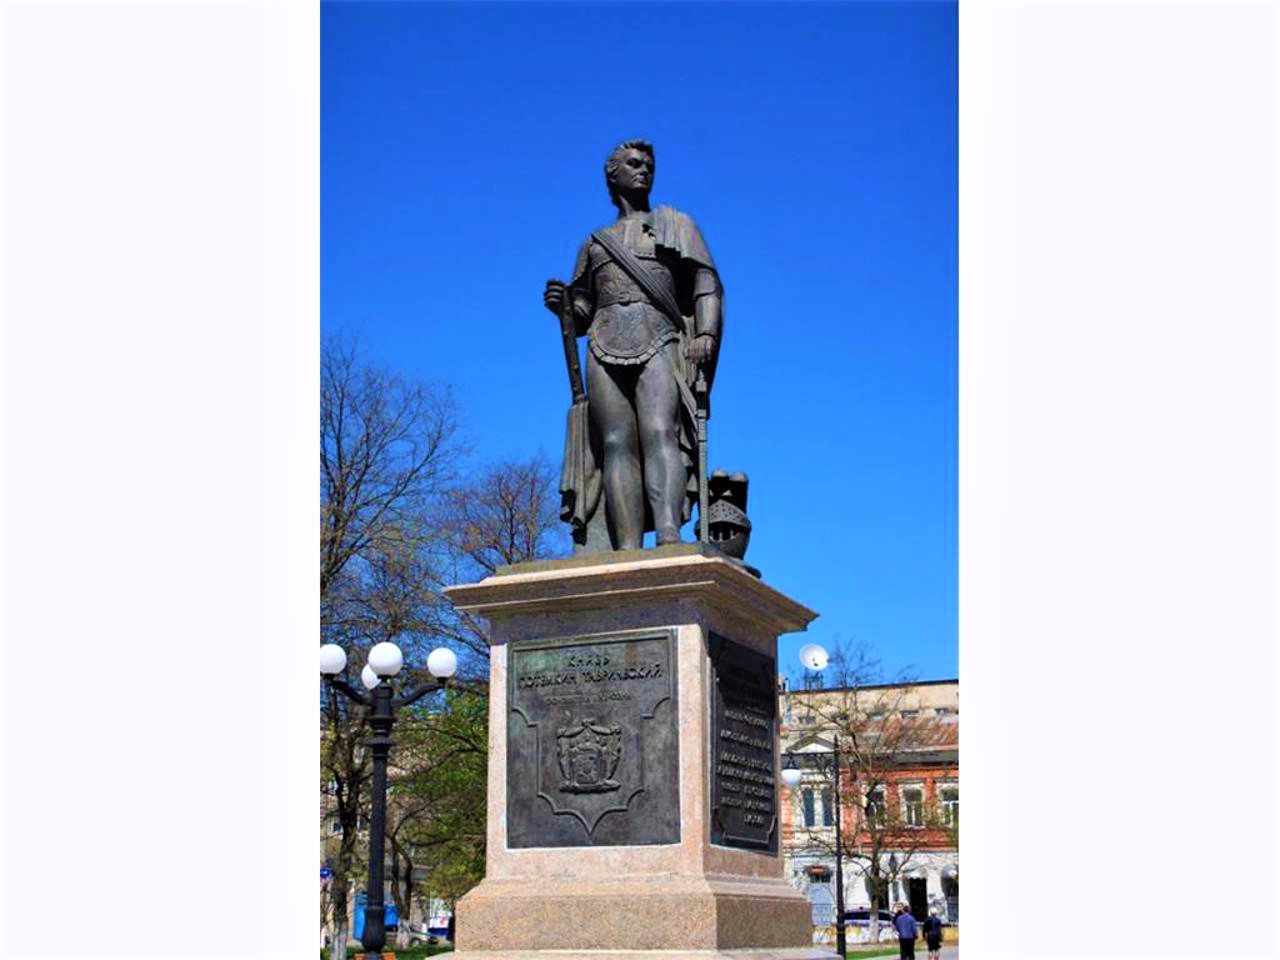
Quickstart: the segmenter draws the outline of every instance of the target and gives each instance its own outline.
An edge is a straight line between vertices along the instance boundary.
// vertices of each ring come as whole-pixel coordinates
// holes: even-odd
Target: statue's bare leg
[[[587,381],[590,415],[601,439],[603,463],[602,468],[607,517],[615,549],[640,548],[643,544],[644,516],[644,496],[635,410],[627,390],[634,390],[635,368],[601,364],[588,350]]]
[[[643,367],[636,386],[636,403],[641,449],[643,453],[645,493],[652,511],[657,544],[680,542],[681,508],[686,485],[685,469],[680,456],[678,434],[678,413],[679,395],[669,358],[659,355],[650,359]],[[663,350],[678,349],[677,343],[669,343]]]

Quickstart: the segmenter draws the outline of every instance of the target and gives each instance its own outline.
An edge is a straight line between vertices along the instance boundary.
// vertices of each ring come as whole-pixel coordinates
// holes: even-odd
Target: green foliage
[[[430,698],[424,707],[403,714],[398,731],[397,772],[389,797],[389,837],[395,862],[392,869],[398,880],[397,895],[407,901],[405,879],[412,868],[425,877],[416,893],[419,898],[439,898],[452,903],[482,878],[484,869],[488,740],[488,700],[477,691],[447,691]]]

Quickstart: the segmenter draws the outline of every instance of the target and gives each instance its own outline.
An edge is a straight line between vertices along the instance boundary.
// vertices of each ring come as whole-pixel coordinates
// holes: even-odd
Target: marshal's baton
[[[567,370],[573,400],[576,404],[585,398],[585,394],[576,337],[572,296],[570,288],[566,285],[559,315],[560,325]]]

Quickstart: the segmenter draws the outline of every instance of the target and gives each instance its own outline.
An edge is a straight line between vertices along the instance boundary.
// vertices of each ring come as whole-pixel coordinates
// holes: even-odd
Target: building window
[[[884,712],[881,710],[875,710],[867,713],[867,719],[871,721],[878,721],[884,719]]]
[[[806,788],[801,791],[801,796],[803,811],[803,819],[805,827],[812,828],[815,824],[815,802],[814,791],[810,788]]]
[[[340,818],[336,817],[332,817],[329,822],[329,833],[332,835],[338,835],[342,833],[342,824]]]
[[[829,788],[822,791],[822,825],[825,827],[831,827],[835,825],[834,812],[834,800],[832,791]]]
[[[868,820],[875,824],[879,825],[884,823],[886,810],[885,797],[885,788],[880,785],[871,790],[867,796],[867,804],[866,808]]]
[[[954,828],[958,826],[959,818],[959,786],[953,784],[940,787],[939,791],[942,819],[944,825]]]
[[[917,717],[920,711],[917,709],[902,709],[900,712],[902,718],[909,719]]]
[[[919,827],[924,826],[924,797],[923,786],[904,786],[901,791],[903,821],[906,826]]]
[[[955,715],[957,711],[955,708],[948,706],[941,706],[934,708],[934,716],[948,716]]]

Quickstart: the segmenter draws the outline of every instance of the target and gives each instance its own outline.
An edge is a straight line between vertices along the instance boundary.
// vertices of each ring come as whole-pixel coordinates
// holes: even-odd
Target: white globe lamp
[[[342,647],[336,644],[325,644],[320,647],[320,671],[322,675],[333,676],[342,673],[346,666],[347,660],[346,654]]]
[[[801,771],[794,767],[789,767],[781,770],[781,776],[783,781],[789,789],[793,789],[797,787],[801,781],[802,777]]]
[[[373,646],[368,655],[368,664],[379,677],[387,678],[396,676],[400,671],[403,665],[403,655],[400,649],[395,644],[385,640]]]
[[[361,682],[367,689],[371,690],[378,686],[382,679],[377,674],[367,663],[362,670],[361,675]]]
[[[431,651],[427,660],[427,669],[435,677],[440,680],[446,680],[456,674],[457,664],[457,658],[453,651],[447,648],[440,647]]]

